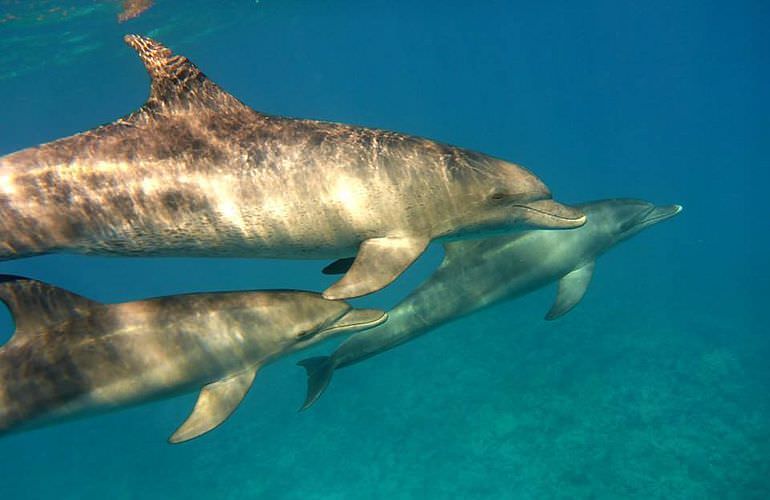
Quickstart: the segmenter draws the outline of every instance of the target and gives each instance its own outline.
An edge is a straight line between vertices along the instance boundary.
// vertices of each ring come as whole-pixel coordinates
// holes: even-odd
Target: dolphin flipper
[[[297,364],[305,368],[307,375],[307,389],[306,398],[302,406],[299,411],[304,411],[314,404],[323,393],[329,384],[335,369],[331,356],[320,356],[301,360]]]
[[[545,317],[546,320],[553,320],[567,313],[578,304],[584,295],[591,280],[595,266],[595,260],[579,268],[575,269],[561,278],[559,282],[558,292],[556,301]]]
[[[379,290],[386,286],[394,280],[424,252],[430,241],[427,237],[384,237],[365,240],[361,245],[350,270],[337,282],[323,292],[323,297],[332,300],[344,299],[362,296]]]
[[[173,444],[188,441],[212,430],[223,423],[237,407],[248,391],[256,375],[258,368],[254,367],[232,376],[207,385],[203,387],[193,410],[187,419],[168,440]]]

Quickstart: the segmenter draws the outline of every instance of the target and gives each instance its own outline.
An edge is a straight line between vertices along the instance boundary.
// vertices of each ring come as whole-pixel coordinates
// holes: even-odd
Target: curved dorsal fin
[[[151,90],[146,106],[152,107],[156,105],[173,103],[182,101],[186,102],[195,101],[211,103],[222,97],[237,102],[237,100],[222,90],[214,83],[210,81],[202,71],[186,57],[173,53],[170,49],[150,38],[132,34],[124,36],[124,41],[136,51],[151,78]]]
[[[457,260],[467,260],[468,256],[487,255],[502,253],[506,252],[508,247],[514,245],[517,240],[528,237],[534,231],[521,231],[515,233],[499,235],[495,235],[484,238],[450,241],[443,244],[445,256],[441,264],[447,264],[452,261]]]
[[[442,260],[442,264],[448,263],[449,261],[463,259],[470,253],[477,252],[485,240],[478,240],[474,239],[472,240],[459,240],[446,242],[443,244],[444,250],[444,259]]]
[[[0,298],[9,308],[16,324],[16,335],[42,328],[82,314],[94,307],[97,303],[91,300],[58,287],[25,277],[10,275],[0,275]]]

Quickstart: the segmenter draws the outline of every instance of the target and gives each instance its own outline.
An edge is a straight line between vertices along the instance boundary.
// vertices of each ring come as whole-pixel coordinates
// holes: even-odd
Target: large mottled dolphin
[[[645,201],[629,199],[613,199],[577,205],[589,218],[583,227],[567,231],[532,230],[509,236],[479,240],[445,243],[445,257],[437,271],[391,311],[386,324],[371,331],[351,336],[330,356],[310,358],[299,362],[308,372],[308,393],[303,409],[313,404],[327,386],[335,369],[352,365],[417,337],[443,324],[499,302],[524,295],[554,281],[559,281],[557,300],[545,318],[554,319],[570,311],[582,298],[591,279],[597,258],[612,247],[650,226],[672,217],[682,211],[679,205],[657,206]],[[326,271],[344,270],[346,262],[341,260],[328,267]]]
[[[384,322],[386,313],[375,310],[353,309],[346,302],[323,299],[320,294],[297,291],[268,291],[205,293],[173,296],[118,304],[102,304],[53,286],[36,281],[12,276],[0,276],[0,299],[7,304],[14,317],[16,329],[10,341],[0,348],[0,433],[34,427],[77,416],[143,402],[200,389],[200,394],[191,415],[170,439],[173,444],[192,439],[220,425],[238,405],[249,389],[259,368],[280,356],[315,344],[335,334],[364,330]]]
[[[464,238],[506,231],[523,223],[536,227],[570,228],[582,225],[586,219],[580,211],[554,202],[548,189],[536,176],[519,166],[481,154],[397,133],[325,122],[270,116],[254,111],[215,85],[191,62],[150,39],[130,34],[125,41],[136,50],[151,76],[151,91],[147,102],[139,110],[108,125],[0,158],[0,260],[64,250],[92,254],[206,256],[246,256],[280,258],[336,258],[358,255],[349,273],[323,293],[326,298],[342,299],[374,292],[390,283],[416,259],[433,239]]]

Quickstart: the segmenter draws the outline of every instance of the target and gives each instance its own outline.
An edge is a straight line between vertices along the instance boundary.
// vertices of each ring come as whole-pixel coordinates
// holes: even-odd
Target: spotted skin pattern
[[[141,403],[188,392],[247,371],[253,375],[261,367],[280,357],[315,344],[340,333],[359,331],[379,324],[387,318],[382,311],[353,309],[346,302],[325,300],[317,293],[297,291],[265,291],[204,293],[172,296],[115,304],[99,303],[47,284],[25,278],[0,276],[0,299],[7,304],[14,317],[17,329],[10,341],[0,347],[0,434],[37,427],[67,419]]]
[[[362,242],[376,237],[424,240],[473,237],[508,231],[521,224],[559,228],[579,227],[586,219],[580,211],[554,202],[545,184],[524,168],[482,154],[399,133],[335,123],[272,116],[256,112],[219,88],[186,58],[147,38],[129,34],[125,41],[137,51],[151,78],[150,98],[139,110],[114,122],[83,133],[0,157],[0,260],[58,251],[112,255],[224,256],[282,258],[336,258],[355,255]],[[420,254],[405,256],[404,268]],[[384,278],[367,293],[387,284]]]

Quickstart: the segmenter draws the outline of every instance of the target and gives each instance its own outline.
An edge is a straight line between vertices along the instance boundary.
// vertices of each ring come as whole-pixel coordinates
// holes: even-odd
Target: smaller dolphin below
[[[320,294],[298,291],[268,291],[201,293],[114,304],[99,303],[54,286],[26,278],[1,275],[0,280],[0,298],[12,312],[16,326],[15,334],[0,350],[0,434],[40,426],[69,418],[139,403],[200,389],[200,394],[191,415],[170,438],[171,444],[187,441],[212,430],[228,418],[248,391],[259,368],[281,356],[315,344],[336,334],[360,331],[382,323],[388,317],[383,311],[354,309],[345,302],[322,299]]]
[[[328,385],[335,369],[352,365],[411,340],[443,324],[497,303],[524,295],[558,279],[559,285],[556,302],[545,317],[550,320],[566,314],[582,299],[592,277],[596,258],[617,244],[637,234],[644,229],[674,216],[682,210],[680,205],[657,206],[645,201],[629,199],[613,199],[577,205],[587,216],[587,223],[579,228],[565,231],[531,230],[511,236],[446,243],[444,260],[435,273],[390,312],[387,324],[368,332],[351,336],[330,356],[314,357],[298,362],[307,370],[308,382],[307,397],[302,409],[306,409],[318,399]],[[343,272],[350,261],[342,259],[326,267],[325,273]]]

